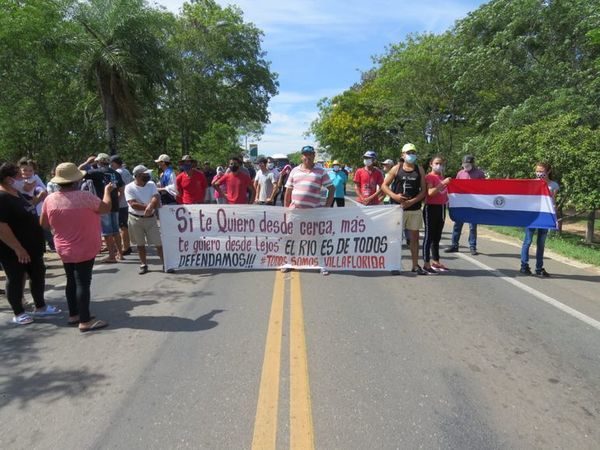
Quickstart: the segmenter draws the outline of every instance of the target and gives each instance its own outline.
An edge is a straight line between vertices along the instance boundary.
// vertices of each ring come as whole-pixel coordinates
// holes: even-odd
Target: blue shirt
[[[344,171],[340,170],[336,172],[330,170],[329,175],[335,188],[334,198],[345,198],[345,186],[348,179],[347,175]]]

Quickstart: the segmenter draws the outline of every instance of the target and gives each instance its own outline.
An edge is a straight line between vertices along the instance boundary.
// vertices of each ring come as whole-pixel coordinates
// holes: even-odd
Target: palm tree
[[[144,0],[90,0],[76,3],[72,12],[74,20],[85,30],[82,34],[81,69],[88,82],[88,87],[97,94],[106,121],[106,134],[110,155],[117,152],[117,131],[119,126],[135,129],[136,120],[139,115],[140,105],[143,100],[154,101],[155,87],[165,82],[166,76],[166,65],[169,60],[166,44],[166,28],[173,16],[168,13],[147,7]]]

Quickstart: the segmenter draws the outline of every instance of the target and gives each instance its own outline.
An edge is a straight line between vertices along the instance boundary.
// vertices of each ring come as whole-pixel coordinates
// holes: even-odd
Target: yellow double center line
[[[314,438],[305,334],[300,279],[299,272],[291,272],[290,320],[290,449],[314,450]],[[285,289],[284,273],[276,272],[275,282],[267,335],[252,445],[252,449],[275,449],[277,438],[277,424],[280,375]]]

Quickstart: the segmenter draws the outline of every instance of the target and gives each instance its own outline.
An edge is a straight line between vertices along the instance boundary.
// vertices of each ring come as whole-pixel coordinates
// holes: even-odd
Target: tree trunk
[[[96,68],[96,78],[101,98],[101,105],[105,117],[106,127],[106,137],[108,146],[109,154],[113,155],[117,154],[117,118],[118,116],[116,102],[111,90],[110,81],[110,77],[102,76],[100,69]]]
[[[594,239],[594,235],[595,221],[596,210],[591,210],[593,211],[590,211],[587,218],[587,222],[586,235],[585,240],[586,244],[592,244]]]
[[[564,214],[562,213],[564,213],[562,205],[556,205],[556,210],[558,222],[557,227],[558,225],[558,230],[557,230],[559,235],[562,234],[563,226],[563,220]]]

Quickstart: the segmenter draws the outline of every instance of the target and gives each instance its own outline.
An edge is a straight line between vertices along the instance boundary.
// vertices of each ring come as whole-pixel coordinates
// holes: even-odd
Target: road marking
[[[541,292],[505,274],[498,270],[486,265],[471,257],[461,253],[457,253],[458,256],[483,269],[488,271],[507,282],[523,290],[537,298],[589,325],[598,330],[600,330],[600,322],[576,310]]]
[[[284,306],[284,274],[276,270],[271,309],[269,320],[261,378],[255,422],[252,449],[276,449],[277,425],[279,392],[283,318]]]
[[[299,272],[295,271],[291,275],[290,335],[290,449],[314,450],[314,434],[308,372],[307,352],[306,345],[302,301]]]

